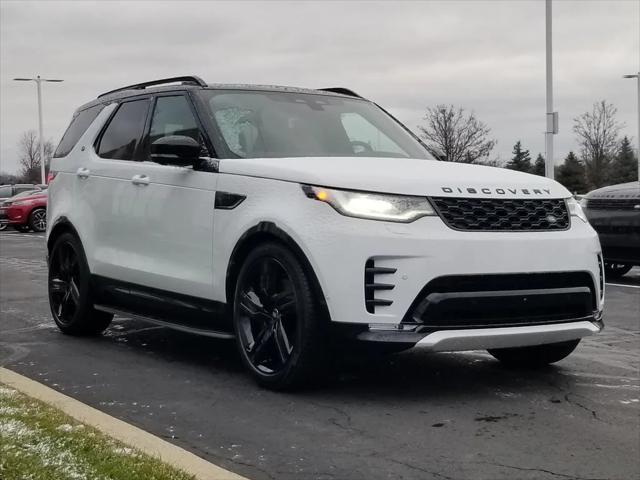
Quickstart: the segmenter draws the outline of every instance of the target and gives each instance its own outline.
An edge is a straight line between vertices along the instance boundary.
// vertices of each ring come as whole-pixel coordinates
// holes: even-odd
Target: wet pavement
[[[258,388],[244,372],[233,343],[185,334],[118,316],[104,336],[95,338],[74,338],[61,335],[51,320],[46,297],[45,243],[43,235],[2,232],[0,236],[0,364],[166,439],[228,469],[255,479],[640,479],[640,268],[607,286],[606,329],[601,335],[585,339],[571,357],[541,371],[527,372],[503,368],[486,353],[430,354],[417,350],[389,356],[347,355],[338,359],[329,379],[314,389],[296,393],[276,393]]]

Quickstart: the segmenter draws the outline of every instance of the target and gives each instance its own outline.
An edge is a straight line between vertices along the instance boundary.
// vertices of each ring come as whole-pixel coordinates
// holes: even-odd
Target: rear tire
[[[622,277],[632,269],[633,265],[622,264],[612,263],[605,263],[604,267],[605,271],[605,277],[607,278],[616,279]]]
[[[48,290],[50,307],[55,323],[63,333],[73,335],[95,335],[104,331],[111,322],[113,315],[95,309],[91,300],[90,283],[90,273],[82,245],[76,236],[70,233],[64,233],[56,240],[50,253],[49,260]]]
[[[557,343],[523,347],[487,350],[489,353],[503,364],[514,367],[527,368],[539,368],[559,361],[565,358],[573,352],[579,343],[579,339],[575,340]]]
[[[323,310],[313,292],[311,282],[301,263],[293,253],[281,244],[273,242],[261,245],[251,251],[240,268],[235,287],[233,310],[233,321],[237,346],[244,365],[260,385],[275,390],[290,389],[317,379],[325,352],[326,320],[322,314]]]
[[[42,208],[37,208],[32,211],[29,217],[29,225],[31,229],[35,232],[44,232],[46,229],[46,209]]]

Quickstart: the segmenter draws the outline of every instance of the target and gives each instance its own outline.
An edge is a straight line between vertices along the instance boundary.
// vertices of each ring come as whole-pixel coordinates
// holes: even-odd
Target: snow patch
[[[9,397],[15,396],[17,393],[17,391],[13,389],[5,387],[0,386],[0,396]]]

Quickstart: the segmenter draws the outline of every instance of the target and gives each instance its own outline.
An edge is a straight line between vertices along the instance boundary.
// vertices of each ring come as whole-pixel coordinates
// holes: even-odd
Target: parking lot
[[[601,335],[585,339],[574,354],[556,366],[531,373],[503,368],[485,352],[458,354],[428,354],[415,350],[391,356],[356,356],[337,359],[329,379],[317,388],[296,393],[276,393],[258,388],[244,372],[232,342],[192,336],[117,316],[105,335],[97,338],[70,338],[59,333],[50,317],[46,294],[46,269],[44,235],[0,232],[0,364],[175,443],[212,462],[253,479],[461,479],[465,478],[508,479],[628,479],[640,477],[640,269],[636,268],[622,280],[607,285],[606,329]]]

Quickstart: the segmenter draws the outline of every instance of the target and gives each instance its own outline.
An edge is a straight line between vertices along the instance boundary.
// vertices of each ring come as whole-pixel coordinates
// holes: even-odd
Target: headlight
[[[384,194],[366,192],[331,189],[322,187],[303,185],[303,190],[308,197],[327,203],[340,213],[346,216],[375,220],[407,223],[412,222],[421,217],[437,215],[426,197]]]
[[[588,223],[587,218],[579,202],[572,198],[566,199],[567,205],[570,215],[580,218],[583,222]]]

